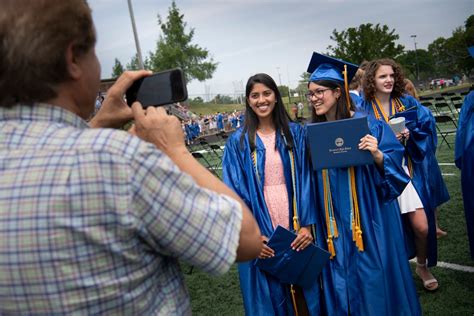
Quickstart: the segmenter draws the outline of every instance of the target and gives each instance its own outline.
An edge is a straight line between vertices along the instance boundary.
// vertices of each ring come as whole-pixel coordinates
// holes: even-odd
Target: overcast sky
[[[399,41],[408,50],[414,50],[414,42],[411,35],[416,35],[417,47],[425,49],[434,40],[439,37],[450,37],[456,27],[464,25],[465,20],[474,12],[474,0],[433,0],[429,1],[405,0],[378,1],[358,0],[315,0],[311,1],[271,0],[176,0],[177,5],[187,24],[187,32],[191,27],[195,29],[193,43],[209,50],[212,57],[219,64],[213,78],[204,82],[193,81],[187,85],[191,97],[206,93],[205,85],[209,86],[211,94],[233,94],[236,89],[245,84],[249,76],[259,72],[268,73],[279,83],[296,87],[301,74],[305,71],[313,51],[326,52],[328,45],[335,44],[329,38],[335,28],[339,31],[365,23],[386,24],[400,36]],[[136,52],[127,0],[89,0],[98,34],[98,41],[96,51],[102,66],[102,78],[110,78],[115,57],[125,66]],[[172,0],[132,0],[134,13],[142,52],[144,57],[154,50],[161,31],[158,26],[156,15],[160,14],[165,20]]]

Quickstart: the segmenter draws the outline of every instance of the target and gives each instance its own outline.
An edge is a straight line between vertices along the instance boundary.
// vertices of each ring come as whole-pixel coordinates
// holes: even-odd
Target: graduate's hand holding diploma
[[[368,150],[372,155],[377,166],[378,167],[382,169],[383,167],[383,154],[378,148],[378,139],[373,136],[369,134],[365,135],[360,141],[359,145],[359,149],[364,150]]]
[[[301,227],[296,238],[295,239],[292,243],[291,246],[293,250],[299,251],[303,250],[313,242],[313,238],[311,232],[311,230],[307,227]]]
[[[262,249],[258,257],[260,259],[264,259],[274,257],[274,250],[267,245],[268,241],[268,237],[264,236],[261,236],[261,239],[263,244]]]

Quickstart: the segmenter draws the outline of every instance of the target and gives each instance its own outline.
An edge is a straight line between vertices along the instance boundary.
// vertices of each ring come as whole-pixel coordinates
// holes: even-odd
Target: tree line
[[[404,46],[395,42],[400,38],[395,29],[391,29],[386,25],[366,23],[340,31],[334,29],[330,37],[334,44],[328,46],[326,54],[357,64],[370,60],[387,57],[395,60],[401,64],[407,76],[417,83],[441,77],[470,76],[474,67],[474,58],[470,58],[467,48],[474,45],[474,15],[471,15],[462,26],[457,27],[449,38],[439,37],[429,44],[427,49],[406,50]],[[158,24],[162,32],[157,42],[155,52],[149,52],[144,61],[145,68],[155,72],[177,67],[183,69],[188,82],[195,79],[203,81],[211,78],[218,65],[210,56],[208,50],[192,43],[195,30],[191,28],[187,31],[187,25],[175,2],[173,0],[165,21],[158,14]],[[138,57],[134,55],[125,67],[116,57],[111,76],[116,79],[125,69],[130,70],[139,69]],[[303,72],[301,83],[294,91],[303,91],[301,86],[307,82],[307,74]],[[218,103],[230,101],[227,96],[218,96]],[[282,92],[286,97],[289,91],[287,87],[282,87]]]

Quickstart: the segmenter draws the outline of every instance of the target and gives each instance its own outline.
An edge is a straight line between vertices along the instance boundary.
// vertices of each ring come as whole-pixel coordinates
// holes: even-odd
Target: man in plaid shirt
[[[0,17],[0,314],[65,314],[157,315],[190,314],[189,298],[178,263],[179,259],[212,274],[224,274],[235,261],[254,259],[261,250],[260,232],[247,207],[232,191],[199,164],[186,149],[179,121],[161,109],[149,108],[145,110],[136,102],[131,109],[123,101],[124,93],[134,80],[150,74],[146,71],[126,72],[110,90],[100,110],[88,125],[85,120],[94,112],[94,103],[100,83],[100,66],[94,51],[95,35],[90,9],[84,0],[3,0]],[[119,127],[133,118],[136,122],[132,133],[99,127]]]

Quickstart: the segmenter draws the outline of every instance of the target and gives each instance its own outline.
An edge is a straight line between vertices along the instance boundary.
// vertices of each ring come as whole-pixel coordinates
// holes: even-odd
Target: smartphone
[[[130,107],[136,100],[140,102],[144,108],[151,106],[157,106],[175,103],[186,100],[188,96],[184,74],[181,69],[177,68],[156,73],[144,78],[142,78],[134,82],[130,88],[126,92],[126,97],[127,103]]]

